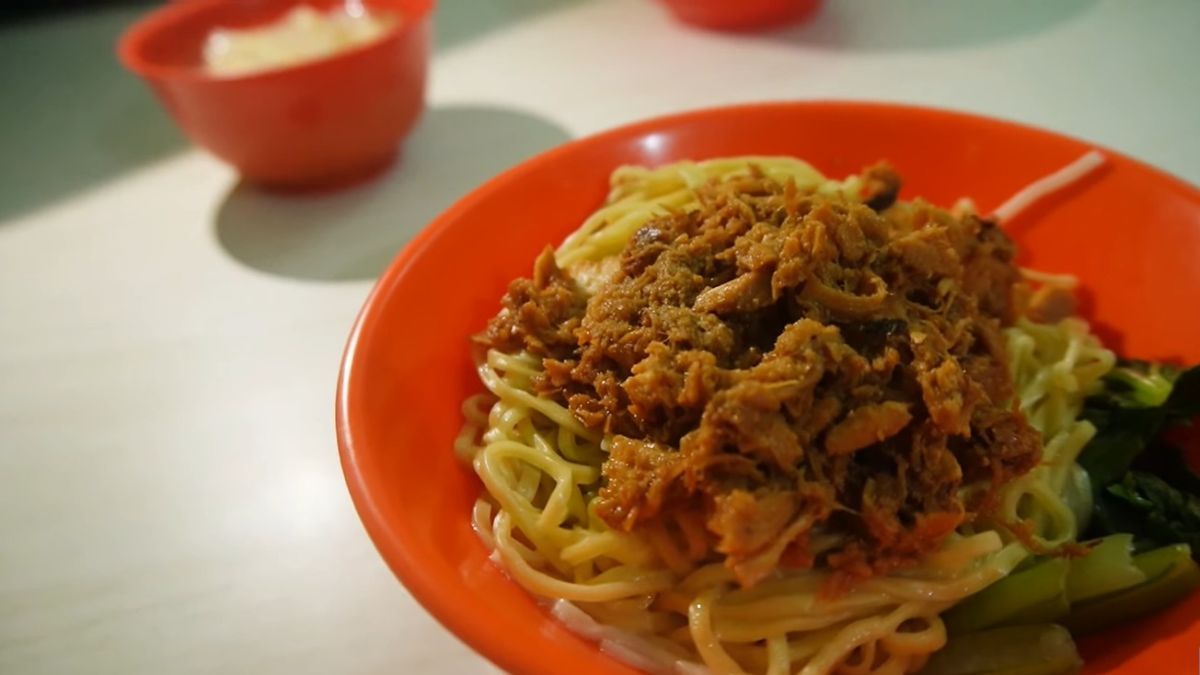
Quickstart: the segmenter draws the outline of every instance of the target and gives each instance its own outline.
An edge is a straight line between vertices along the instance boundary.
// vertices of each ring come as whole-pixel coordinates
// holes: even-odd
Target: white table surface
[[[443,4],[428,113],[398,168],[370,185],[323,198],[283,199],[240,186],[232,171],[184,144],[144,90],[112,63],[111,40],[141,10],[125,8],[0,26],[0,443],[0,674],[145,673],[486,673],[492,669],[439,626],[410,598],[381,562],[355,516],[340,473],[333,431],[333,390],[343,341],[372,280],[401,245],[457,196],[504,167],[566,139],[638,118],[698,106],[760,99],[837,98],[900,100],[976,111],[1050,127],[1116,148],[1200,183],[1200,3],[1195,0],[948,0],[925,2],[836,0],[810,25],[770,36],[729,36],[687,30],[644,0],[462,0]]]

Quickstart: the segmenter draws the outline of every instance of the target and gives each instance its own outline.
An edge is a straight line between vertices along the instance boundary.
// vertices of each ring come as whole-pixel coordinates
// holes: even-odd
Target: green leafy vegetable
[[[1200,495],[1200,478],[1189,465],[1183,451],[1180,447],[1159,441],[1149,446],[1135,466],[1139,469],[1158,476],[1174,487],[1184,492],[1195,495]]]
[[[1146,580],[1146,576],[1133,560],[1133,537],[1129,534],[1115,534],[1096,542],[1084,556],[1070,560],[1066,581],[1066,595],[1071,605],[1108,594],[1118,590],[1135,586]]]
[[[1103,380],[1106,389],[1086,401],[1083,416],[1096,426],[1097,434],[1080,455],[1079,462],[1089,473],[1094,489],[1099,490],[1121,479],[1134,463],[1165,427],[1186,423],[1200,412],[1200,366],[1180,372],[1165,366],[1136,361],[1126,361],[1114,368]]]
[[[1094,498],[1089,534],[1093,536],[1122,532],[1134,534],[1136,551],[1172,543],[1187,543],[1200,552],[1200,478],[1189,467],[1181,450],[1158,440],[1161,433],[1169,427],[1187,424],[1200,413],[1200,366],[1180,371],[1167,366],[1138,361],[1123,361],[1103,378],[1104,390],[1086,400],[1083,416],[1096,426],[1097,434],[1079,456],[1079,463],[1089,474]]]
[[[1133,563],[1146,576],[1146,581],[1131,587],[1073,604],[1069,615],[1062,621],[1074,635],[1082,635],[1113,626],[1156,611],[1186,597],[1200,585],[1200,568],[1192,558],[1192,550],[1185,544],[1176,544],[1138,555],[1133,558]]]
[[[1109,533],[1129,533],[1135,535],[1134,544],[1135,552],[1144,552],[1163,545],[1145,533],[1146,528],[1142,515],[1138,510],[1106,492],[1096,495],[1089,533],[1093,535]]]
[[[1171,393],[1165,406],[1176,422],[1187,422],[1192,418],[1200,414],[1200,365],[1184,371],[1175,379]]]
[[[947,630],[954,636],[997,626],[1048,622],[1064,616],[1070,610],[1066,591],[1069,562],[1061,558],[1044,559],[1025,570],[1011,574],[966,599],[943,615]]]
[[[1083,664],[1069,632],[1061,626],[1049,624],[995,628],[952,638],[944,648],[935,653],[921,672],[925,675],[1067,675],[1078,672]]]
[[[1193,549],[1186,544],[1174,544],[1132,556],[1131,535],[1119,533],[1091,543],[1088,555],[1078,558],[1038,558],[1032,566],[1011,574],[958,604],[942,616],[952,643],[971,644],[970,637],[1005,628],[1057,622],[1066,626],[1076,635],[1101,629],[1164,607],[1184,598],[1200,585],[1200,567],[1191,559]]]
[[[1107,487],[1101,499],[1112,512],[1121,512],[1126,524],[1130,516],[1134,516],[1141,525],[1132,531],[1160,543],[1187,543],[1194,550],[1200,550],[1200,498],[1176,489],[1163,480],[1151,474],[1137,471],[1128,472],[1121,482]]]
[[[1168,366],[1144,361],[1123,360],[1105,376],[1106,389],[1097,396],[1115,407],[1128,408],[1152,408],[1161,406],[1167,402],[1179,373]]]

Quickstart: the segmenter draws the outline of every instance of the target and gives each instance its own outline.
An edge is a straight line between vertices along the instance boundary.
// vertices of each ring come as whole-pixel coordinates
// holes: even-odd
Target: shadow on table
[[[116,42],[125,27],[163,0],[18,0],[17,4],[0,10],[0,149],[0,223],[52,203],[191,147],[144,85],[119,65],[115,53]],[[585,0],[507,0],[501,3],[472,0],[442,0],[437,10],[436,49],[443,51],[478,38],[501,27],[579,3]],[[432,113],[431,131],[437,132],[437,112]]]
[[[805,23],[764,35],[768,39],[809,46],[848,51],[924,51],[965,47],[1009,40],[1034,35],[1078,17],[1095,4],[1096,0],[928,0],[920,3],[871,0],[826,0],[818,12]]]
[[[365,184],[323,195],[302,195],[271,192],[241,182],[225,197],[216,217],[216,235],[222,247],[236,260],[262,271],[287,277],[320,280],[372,279],[379,275],[403,245],[443,210],[474,187],[516,163],[570,138],[568,132],[549,121],[523,112],[490,107],[447,106],[430,109],[407,142],[399,162],[385,174]]]
[[[117,6],[23,18],[0,24],[0,87],[0,118],[0,221],[38,208],[70,194],[185,149],[188,144],[146,88],[118,64],[114,51],[117,37],[146,7],[138,6]],[[122,2],[127,5],[146,3]]]

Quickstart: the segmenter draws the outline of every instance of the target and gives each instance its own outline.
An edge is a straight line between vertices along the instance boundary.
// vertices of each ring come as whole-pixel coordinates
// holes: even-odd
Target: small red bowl
[[[348,486],[361,518],[384,559],[417,599],[454,633],[507,671],[519,675],[635,675],[635,671],[564,628],[489,559],[489,552],[471,528],[470,508],[482,489],[476,475],[456,459],[452,446],[462,424],[461,402],[482,389],[471,362],[469,340],[499,308],[499,299],[512,278],[530,275],[534,258],[548,244],[557,244],[605,200],[610,172],[623,163],[653,164],[743,154],[787,154],[804,158],[829,176],[843,177],[884,158],[906,179],[901,195],[948,205],[967,195],[986,213],[1028,183],[1080,157],[1093,144],[1016,124],[964,114],[905,106],[841,102],[759,104],[699,111],[650,120],[573,142],[519,165],[478,188],[432,222],[393,262],[365,303],[346,347],[337,393],[337,433]],[[1109,163],[1093,176],[1025,212],[1008,226],[1020,248],[1020,262],[1045,271],[1078,275],[1090,296],[1083,312],[1110,346],[1131,357],[1200,362],[1200,314],[1190,309],[1200,295],[1200,189],[1117,153],[1105,150]],[[1181,673],[1194,666],[1200,637],[1199,593],[1163,612],[1082,641],[1087,674]]]
[[[250,181],[276,186],[315,187],[348,181],[387,166],[423,109],[433,0],[363,0],[367,10],[394,17],[398,23],[379,40],[320,60],[249,75],[223,78],[210,75],[203,70],[202,51],[205,40],[214,27],[241,28],[272,22],[301,3],[296,0],[190,0],[166,4],[131,26],[120,39],[117,53],[124,66],[144,79],[190,139],[236,167]],[[306,0],[302,3],[324,11],[343,4],[338,0]]]
[[[736,31],[766,29],[800,21],[815,11],[822,0],[659,0],[680,21],[707,29]]]

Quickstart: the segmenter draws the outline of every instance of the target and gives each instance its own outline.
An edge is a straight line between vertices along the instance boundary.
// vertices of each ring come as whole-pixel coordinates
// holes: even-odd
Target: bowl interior
[[[438,218],[391,266],[367,302],[348,347],[338,394],[339,436],[348,483],[366,527],[387,562],[418,599],[451,630],[509,672],[555,674],[567,664],[578,674],[634,673],[556,624],[530,597],[487,560],[487,552],[470,528],[469,509],[481,487],[471,472],[456,462],[451,447],[462,421],[459,406],[466,396],[479,390],[468,354],[467,337],[481,328],[510,280],[530,273],[533,259],[547,245],[556,244],[604,199],[609,171],[623,163],[653,164],[734,154],[790,154],[806,159],[830,176],[844,176],[880,159],[890,160],[905,178],[903,198],[923,197],[942,206],[969,195],[985,213],[1030,181],[1076,158],[1090,147],[1082,142],[1021,126],[961,114],[904,107],[847,103],[759,105],[703,111],[646,122],[564,146],[494,179]],[[1186,309],[1200,294],[1200,192],[1182,182],[1111,152],[1106,169],[1023,215],[1009,227],[1021,246],[1022,263],[1045,271],[1077,274],[1085,283],[1084,311],[1108,343],[1125,355],[1200,361],[1200,314]],[[1167,672],[1169,664],[1192,663],[1200,636],[1200,596],[1121,632],[1121,640],[1092,639],[1084,644],[1090,672]]]
[[[190,0],[185,2],[173,2],[142,19],[123,38],[120,50],[125,61],[136,72],[152,71],[158,74],[179,73],[193,70],[202,65],[203,44],[214,28],[244,28],[274,22],[296,6],[306,5],[323,12],[347,4],[346,0]],[[421,19],[431,11],[434,0],[362,0],[361,4],[373,11],[402,18],[396,29],[402,31],[405,24]]]

